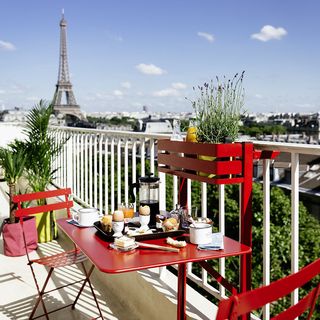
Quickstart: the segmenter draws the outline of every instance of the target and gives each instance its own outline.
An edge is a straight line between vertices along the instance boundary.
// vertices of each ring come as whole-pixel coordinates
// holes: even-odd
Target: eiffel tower
[[[56,85],[55,93],[53,99],[53,107],[55,115],[62,115],[66,118],[66,123],[75,121],[79,119],[81,120],[85,118],[80,109],[79,105],[77,105],[70,80],[69,73],[67,54],[67,46],[66,33],[67,23],[64,17],[64,11],[62,11],[62,17],[60,21],[60,51],[59,68],[58,81]],[[65,104],[63,98],[65,94]]]

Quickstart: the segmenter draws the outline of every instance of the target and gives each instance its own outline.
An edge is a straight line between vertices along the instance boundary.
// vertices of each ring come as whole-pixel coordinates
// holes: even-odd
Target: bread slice
[[[115,245],[119,247],[126,248],[131,246],[135,244],[135,243],[134,239],[126,236],[121,236],[123,237],[116,238],[114,242]]]

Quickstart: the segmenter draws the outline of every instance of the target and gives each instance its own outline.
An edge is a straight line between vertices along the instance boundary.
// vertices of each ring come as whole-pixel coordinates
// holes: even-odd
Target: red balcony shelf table
[[[239,199],[240,207],[239,242],[249,248],[252,248],[252,190],[253,168],[253,161],[261,159],[273,159],[280,153],[277,151],[266,151],[254,150],[252,142],[214,144],[206,143],[196,143],[163,139],[158,141],[158,171],[164,173],[174,175],[180,177],[179,198],[179,204],[183,206],[187,206],[187,186],[186,179],[218,185],[233,184],[240,184],[240,193]],[[240,262],[239,292],[245,292],[251,289],[251,254],[241,255]],[[219,282],[222,277],[217,271],[212,270],[211,274]],[[229,283],[224,279],[223,285],[233,294],[235,291],[230,289]],[[200,265],[209,271],[201,262]],[[242,318],[248,318],[248,315]]]
[[[125,253],[119,252],[110,248],[108,243],[98,235],[95,228],[79,228],[67,222],[67,219],[59,219],[57,222],[59,227],[88,258],[94,264],[96,268],[102,272],[111,274],[128,272],[178,264],[178,283],[177,306],[177,319],[186,319],[186,279],[187,269],[186,264],[189,262],[197,262],[210,272],[216,273],[205,260],[217,259],[232,256],[246,256],[251,253],[251,248],[227,237],[224,238],[224,250],[212,251],[206,251],[198,250],[196,245],[188,243],[185,248],[181,248],[178,253],[144,248],[138,248],[131,252]],[[143,242],[167,246],[164,239],[154,239]],[[234,288],[226,282],[224,278],[218,278],[219,282],[226,285],[231,292],[236,292],[236,288]]]

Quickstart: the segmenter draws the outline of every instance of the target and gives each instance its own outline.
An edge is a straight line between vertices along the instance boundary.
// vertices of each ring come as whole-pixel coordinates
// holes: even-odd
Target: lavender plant
[[[243,83],[244,71],[239,76],[238,72],[232,79],[227,79],[224,76],[222,81],[216,76],[216,84],[212,79],[210,83],[206,83],[202,86],[194,87],[194,91],[200,90],[200,96],[195,100],[191,102],[196,115],[195,119],[197,131],[197,142],[220,143],[228,141],[234,141],[238,136],[240,122],[240,118],[243,112],[244,100],[244,90],[242,84]]]

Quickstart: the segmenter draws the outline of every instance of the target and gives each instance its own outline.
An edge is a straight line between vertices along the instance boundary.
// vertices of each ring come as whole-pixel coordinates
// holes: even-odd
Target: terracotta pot
[[[5,219],[2,230],[3,236],[4,250],[4,254],[8,256],[22,256],[26,254],[26,250],[23,237],[22,227],[20,222],[15,223],[11,224],[7,222],[10,219]],[[25,233],[26,239],[27,248],[28,252],[30,252],[37,249],[38,245],[38,240],[37,242],[38,237],[36,228],[35,217],[25,217],[24,220],[23,225]]]

